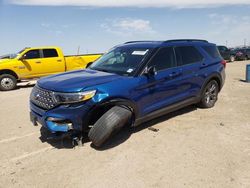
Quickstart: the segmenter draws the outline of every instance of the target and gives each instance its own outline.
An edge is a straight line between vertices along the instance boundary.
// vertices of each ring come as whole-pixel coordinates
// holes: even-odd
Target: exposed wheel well
[[[104,114],[113,107],[116,106],[121,106],[128,109],[132,112],[132,123],[135,119],[135,115],[133,107],[129,106],[125,104],[119,104],[119,102],[108,102],[104,104],[94,108],[90,111],[87,118],[84,123],[83,128],[84,131],[88,131],[90,125],[94,125],[97,120]]]
[[[0,70],[0,75],[5,74],[9,74],[13,76],[18,80],[18,76],[14,71],[6,69],[7,70]]]

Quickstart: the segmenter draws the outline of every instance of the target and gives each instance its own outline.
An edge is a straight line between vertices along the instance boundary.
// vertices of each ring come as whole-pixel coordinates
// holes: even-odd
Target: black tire
[[[213,80],[211,80],[205,87],[203,90],[201,97],[201,100],[199,104],[198,105],[199,107],[204,108],[212,108],[215,104],[218,98],[219,89],[219,85],[218,85],[217,81]]]
[[[229,59],[230,62],[234,62],[235,60],[235,56],[231,55]]]
[[[9,74],[4,74],[0,75],[0,90],[3,91],[7,91],[15,89],[17,84],[17,79],[13,76]]]
[[[90,139],[95,146],[99,147],[105,143],[111,136],[111,135],[119,130],[130,121],[132,115],[131,111],[122,107],[116,106],[114,107],[113,107],[109,110],[103,115],[101,116],[90,130],[88,134],[89,139]]]

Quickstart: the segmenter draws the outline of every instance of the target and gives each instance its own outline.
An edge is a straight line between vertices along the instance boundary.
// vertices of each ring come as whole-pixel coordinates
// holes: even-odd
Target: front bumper
[[[35,125],[40,124],[47,129],[52,133],[59,133],[57,132],[65,133],[71,131],[71,130],[76,131],[83,131],[84,120],[89,112],[90,106],[85,103],[84,104],[72,105],[63,105],[47,111],[40,108],[35,105],[31,102],[30,103],[30,118],[31,122]]]

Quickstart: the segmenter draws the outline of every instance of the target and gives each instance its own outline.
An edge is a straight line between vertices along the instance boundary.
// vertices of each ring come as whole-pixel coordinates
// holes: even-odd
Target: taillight
[[[226,65],[227,63],[224,59],[223,61],[222,59],[221,63],[226,69]]]

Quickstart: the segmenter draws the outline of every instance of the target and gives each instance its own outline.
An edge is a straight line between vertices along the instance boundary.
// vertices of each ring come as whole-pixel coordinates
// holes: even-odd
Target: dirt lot
[[[197,109],[194,105],[143,125],[133,130],[127,130],[117,136],[101,150],[93,149],[88,141],[83,147],[74,149],[61,146],[61,142],[48,143],[40,141],[40,127],[33,127],[29,121],[29,115],[28,100],[31,87],[23,87],[14,91],[0,93],[0,130],[0,187],[100,187],[127,187],[131,188],[160,187],[179,188],[183,187],[194,188],[199,187],[204,188],[208,187],[215,188],[250,188],[250,84],[244,82],[245,74],[245,65],[250,62],[235,62],[227,65],[227,78],[225,86],[219,96],[219,100],[213,109]],[[148,129],[151,125],[160,131],[155,132]]]

